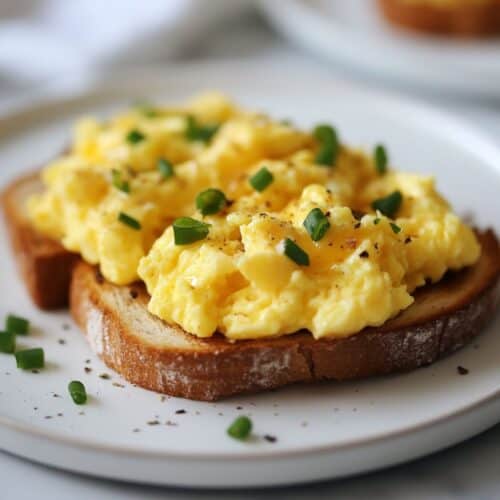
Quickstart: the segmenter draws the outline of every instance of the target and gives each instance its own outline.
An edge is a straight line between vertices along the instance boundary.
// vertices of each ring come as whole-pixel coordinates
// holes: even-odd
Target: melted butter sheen
[[[122,285],[142,278],[151,296],[148,310],[169,323],[176,323],[195,336],[208,337],[219,331],[233,340],[285,335],[306,328],[317,338],[352,335],[368,325],[380,325],[413,302],[411,293],[427,279],[438,281],[448,269],[458,269],[476,262],[480,249],[473,232],[453,213],[445,200],[437,192],[432,178],[394,172],[379,176],[371,158],[343,145],[334,168],[319,166],[313,161],[319,146],[310,133],[275,121],[267,117],[240,109],[220,94],[206,94],[180,108],[157,108],[154,117],[136,108],[102,123],[87,118],[77,124],[71,151],[44,168],[45,192],[30,199],[27,207],[33,223],[41,231],[61,241],[66,248],[80,253],[87,262],[98,264],[107,280]],[[190,216],[211,224],[208,238],[188,245],[175,246],[171,222],[179,216]],[[208,188],[220,188],[232,202],[222,213],[204,217],[194,209],[196,194]],[[371,211],[371,201],[397,189],[403,193],[404,203],[393,221]],[[327,215],[331,227],[321,240],[313,243],[302,224],[308,213],[317,207]],[[221,125],[211,142],[189,141],[184,134],[188,114],[202,125]],[[290,238],[309,255],[310,266],[300,266],[283,254],[283,240]],[[273,182],[261,192],[255,191],[247,180],[264,166],[273,174]],[[159,158],[164,158],[174,165],[174,175],[164,180],[156,167]],[[121,211],[139,221],[142,230],[135,230],[117,220]],[[129,188],[127,193],[113,185],[112,171],[117,169]],[[145,139],[131,145],[126,139],[130,130],[140,130]],[[359,221],[353,216],[352,208],[367,212]],[[396,235],[389,223],[395,222],[402,230]]]

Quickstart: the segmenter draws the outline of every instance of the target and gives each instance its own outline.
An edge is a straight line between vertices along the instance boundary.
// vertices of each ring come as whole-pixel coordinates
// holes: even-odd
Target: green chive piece
[[[217,132],[221,125],[217,124],[203,125],[199,124],[194,116],[188,116],[186,126],[185,135],[188,140],[193,141],[209,142]]]
[[[189,217],[182,217],[177,219],[173,223],[174,239],[175,245],[185,245],[204,239],[208,236],[210,225]]]
[[[42,348],[33,348],[19,351],[15,353],[16,363],[18,368],[23,369],[36,369],[44,367],[44,352]]]
[[[227,434],[234,439],[243,440],[247,439],[251,432],[252,428],[252,421],[246,416],[238,416],[227,429]]]
[[[322,211],[318,208],[313,208],[309,213],[303,223],[303,225],[313,241],[318,241],[322,239],[330,227],[330,224],[328,219]]]
[[[76,380],[72,380],[68,385],[68,389],[69,393],[75,404],[80,405],[85,404],[87,400],[87,395],[85,387],[83,383]]]
[[[378,225],[380,223],[381,219],[378,217],[376,217],[373,221],[374,225]]]
[[[15,349],[16,341],[16,337],[15,333],[6,331],[7,332],[0,332],[0,352],[5,353],[14,353]]]
[[[382,144],[378,144],[374,149],[374,159],[375,165],[377,172],[381,175],[385,174],[387,171],[388,160],[388,156],[385,148]]]
[[[378,199],[372,202],[372,208],[379,211],[386,216],[392,218],[396,214],[400,207],[403,200],[402,194],[398,189],[387,196],[383,198]]]
[[[265,167],[263,167],[251,177],[249,178],[249,182],[253,188],[257,191],[261,192],[265,189],[272,183],[274,179],[273,174]]]
[[[141,229],[141,225],[139,221],[138,220],[123,212],[120,212],[118,216],[118,221],[119,221],[124,224],[135,230],[139,230]]]
[[[394,233],[397,234],[401,232],[401,228],[399,226],[392,222],[390,222],[390,226]]]
[[[127,134],[126,139],[128,143],[132,144],[136,144],[144,140],[145,139],[145,135],[138,130],[137,129],[133,129]]]
[[[227,200],[225,194],[221,191],[217,189],[211,188],[198,194],[196,198],[196,208],[200,211],[202,215],[206,215],[215,214],[221,211],[227,204]]]
[[[112,172],[112,183],[114,187],[121,191],[125,193],[130,193],[130,187],[129,182],[122,179],[122,174],[119,170],[113,169]]]
[[[5,324],[7,332],[16,334],[27,335],[29,330],[29,322],[27,319],[13,315],[8,315]]]
[[[334,128],[329,125],[318,125],[314,130],[313,134],[320,144],[320,148],[317,153],[315,159],[316,163],[325,166],[332,166],[335,164],[339,151],[339,143],[337,134]]]
[[[292,240],[287,237],[284,241],[284,254],[293,261],[297,264],[301,266],[309,266],[310,262],[308,254],[301,248]]]
[[[157,167],[160,173],[164,179],[170,178],[174,175],[174,171],[173,166],[168,160],[164,158],[160,158],[157,163]]]

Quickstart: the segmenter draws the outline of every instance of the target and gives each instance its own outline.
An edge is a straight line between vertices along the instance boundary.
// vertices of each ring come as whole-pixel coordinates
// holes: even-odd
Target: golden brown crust
[[[444,35],[462,37],[482,37],[500,34],[500,0],[493,0],[478,4],[471,4],[463,1],[451,6],[439,6],[426,2],[419,2],[411,3],[399,0],[378,0],[378,4],[385,17],[394,25],[415,31],[438,35]]]
[[[469,269],[448,276],[441,282],[418,292],[415,304],[379,328],[368,328],[348,338],[315,340],[307,333],[298,333],[280,338],[230,342],[219,336],[208,339],[198,339],[176,327],[169,326],[144,311],[148,298],[143,286],[117,287],[97,278],[95,269],[82,262],[75,267],[70,294],[71,311],[75,320],[87,334],[93,347],[105,362],[131,382],[151,390],[197,400],[214,400],[236,394],[261,391],[296,382],[308,382],[333,379],[342,380],[409,370],[429,364],[461,347],[479,334],[486,321],[496,312],[498,297],[498,280],[500,272],[499,246],[492,230],[479,235],[483,251],[480,261]],[[134,326],[125,318],[124,311],[130,310],[135,317],[134,307],[145,317]],[[161,332],[161,341],[140,331],[150,322]]]
[[[39,173],[31,173],[18,179],[7,187],[1,195],[1,202],[11,243],[19,270],[29,292],[36,305],[43,309],[55,309],[64,307],[68,305],[68,293],[72,267],[78,256],[67,251],[59,243],[36,232],[27,219],[23,208],[26,197],[38,190],[40,186]]]

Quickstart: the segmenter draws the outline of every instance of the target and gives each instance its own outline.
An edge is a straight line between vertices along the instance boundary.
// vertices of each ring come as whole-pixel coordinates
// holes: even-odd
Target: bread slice
[[[315,340],[307,331],[279,338],[231,342],[219,335],[206,340],[194,337],[177,326],[169,325],[147,312],[148,295],[143,285],[116,286],[106,282],[95,268],[81,261],[75,266],[70,293],[70,306],[73,317],[86,334],[93,349],[106,363],[132,383],[162,393],[199,400],[215,400],[232,395],[266,390],[297,382],[308,382],[333,379],[342,380],[409,370],[429,364],[464,345],[478,334],[496,309],[499,289],[498,284],[500,271],[499,244],[491,230],[479,235],[483,254],[475,266],[449,275],[439,283],[419,290],[412,306],[379,328],[368,328],[346,339]]]
[[[403,0],[378,0],[379,7],[386,19],[396,26],[405,28],[415,31],[438,35],[443,35],[459,37],[482,37],[496,35],[500,35],[500,0],[488,0],[481,2],[458,1],[453,3],[439,5],[428,0],[423,0],[410,2]]]
[[[151,390],[177,396],[200,400],[215,400],[232,395],[265,390],[296,382],[308,382],[332,379],[342,380],[409,370],[429,364],[464,345],[477,334],[496,311],[499,294],[500,256],[499,245],[492,230],[479,234],[482,250],[482,257],[473,267],[449,275],[439,283],[419,290],[412,306],[379,328],[368,328],[346,339],[315,340],[306,331],[280,338],[231,342],[219,335],[209,339],[199,339],[149,314],[146,307],[149,298],[143,285],[118,286],[107,283],[97,269],[83,262],[77,255],[67,252],[60,244],[37,233],[30,224],[22,207],[28,195],[40,189],[41,185],[37,174],[30,174],[11,184],[3,193],[2,201],[12,243],[22,276],[36,304],[43,308],[61,307],[68,302],[68,288],[71,280],[70,303],[71,313],[86,335],[94,351],[110,366],[131,382]]]
[[[1,201],[10,238],[20,273],[35,304],[42,309],[56,309],[66,307],[68,303],[69,286],[73,264],[79,259],[78,255],[67,251],[61,244],[42,235],[33,229],[28,219],[24,208],[28,197],[43,188],[38,171],[19,178],[7,187],[1,195]]]

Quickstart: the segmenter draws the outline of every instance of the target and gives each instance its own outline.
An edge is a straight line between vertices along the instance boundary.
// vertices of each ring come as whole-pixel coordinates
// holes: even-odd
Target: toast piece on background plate
[[[488,0],[472,2],[465,0],[458,0],[444,3],[433,0],[378,0],[379,7],[385,18],[392,24],[401,28],[409,29],[415,32],[456,37],[483,37],[500,35],[500,0]]]
[[[456,273],[450,273],[440,282],[417,290],[414,304],[379,328],[367,328],[355,335],[342,339],[315,339],[306,331],[278,338],[232,342],[219,335],[206,339],[200,339],[151,315],[147,310],[148,295],[143,285],[117,286],[105,281],[97,269],[66,250],[58,243],[37,233],[30,225],[22,208],[27,196],[41,188],[37,173],[17,180],[7,188],[2,198],[12,244],[22,276],[36,304],[43,308],[60,307],[67,303],[70,283],[70,306],[73,317],[85,333],[93,349],[107,364],[131,382],[151,390],[196,400],[215,400],[232,395],[260,391],[298,382],[350,379],[410,370],[431,363],[461,347],[477,335],[496,310],[499,293],[500,255],[499,244],[492,230],[479,234],[483,255],[475,265]]]

